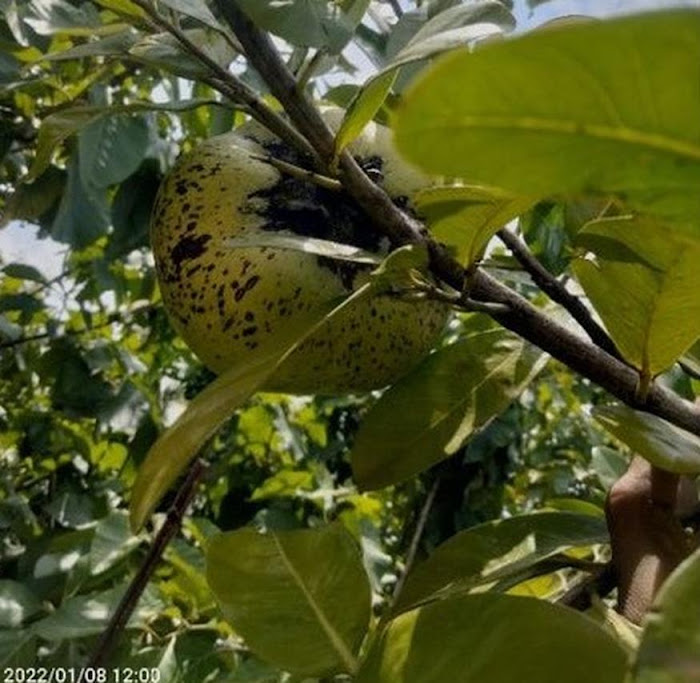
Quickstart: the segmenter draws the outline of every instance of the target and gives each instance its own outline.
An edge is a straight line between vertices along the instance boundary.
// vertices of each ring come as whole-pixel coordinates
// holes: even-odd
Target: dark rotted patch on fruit
[[[290,231],[301,236],[318,238],[353,246],[375,253],[382,251],[383,238],[377,231],[372,229],[367,214],[358,207],[357,203],[344,192],[336,192],[319,186],[311,182],[282,174],[277,183],[253,192],[248,198],[264,198],[263,208],[258,207],[253,211],[265,219],[263,229],[271,231]],[[319,256],[317,262],[339,276],[346,288],[350,289],[357,273],[370,269],[367,265]],[[272,156],[303,168],[308,166],[307,162],[285,145],[275,142],[264,144],[266,152]],[[375,182],[381,182],[383,161],[379,156],[357,160]]]

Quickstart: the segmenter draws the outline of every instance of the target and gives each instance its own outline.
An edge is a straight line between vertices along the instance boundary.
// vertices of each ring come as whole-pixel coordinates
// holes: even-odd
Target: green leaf
[[[348,107],[335,139],[335,151],[336,157],[358,136],[379,110],[390,92],[398,73],[398,69],[391,69],[376,76],[369,80],[353,99]]]
[[[79,349],[65,339],[54,341],[50,350],[42,356],[41,363],[43,379],[51,381],[50,395],[52,408],[74,415],[93,417],[113,396],[110,384],[99,375],[93,373]]]
[[[529,198],[516,197],[497,189],[471,185],[454,185],[450,186],[439,186],[419,191],[413,198],[413,202],[419,215],[423,216],[435,239],[455,248],[460,262],[470,264],[479,258],[491,237],[504,225],[529,209],[535,201]]]
[[[209,68],[187,51],[183,47],[175,37],[168,33],[161,33],[146,36],[130,48],[129,55],[144,63],[187,78],[196,80],[211,74]],[[236,52],[229,42],[221,33],[207,29],[197,29],[184,30],[184,35],[211,59],[225,69],[236,56]]]
[[[292,497],[298,495],[300,491],[313,489],[313,473],[307,470],[282,470],[265,480],[265,482],[254,490],[250,498],[251,501],[268,499],[285,496]]]
[[[131,553],[140,543],[141,539],[130,532],[128,516],[124,511],[117,510],[100,520],[96,526],[89,554],[90,568],[93,575],[101,573],[109,569]]]
[[[332,54],[338,54],[351,38],[357,25],[361,20],[369,3],[369,0],[344,0],[337,2],[326,0],[238,0],[239,5],[258,26],[279,36],[293,45],[328,49]]]
[[[408,92],[395,124],[397,146],[411,161],[436,174],[468,178],[472,182],[502,187],[518,195],[541,196],[598,192],[623,196],[633,206],[682,223],[682,228],[697,239],[700,235],[696,218],[700,211],[700,90],[680,85],[700,81],[700,11],[670,10],[647,15],[631,16],[600,22],[578,23],[489,44],[474,52],[459,51],[440,61]]]
[[[325,527],[261,534],[253,529],[243,529],[216,537],[210,541],[207,551],[207,578],[226,616],[258,656],[290,672],[321,676],[339,670],[354,673],[357,667],[356,656],[368,627],[370,612],[370,590],[357,545],[341,524],[333,524]]]
[[[594,418],[608,431],[630,448],[632,452],[640,455],[653,464],[665,470],[681,474],[694,474],[700,472],[700,438],[654,415],[633,410],[623,405],[616,405],[596,407],[593,411]]]
[[[700,288],[700,243],[677,240],[655,221],[641,218],[622,217],[592,221],[578,233],[576,243],[594,254],[577,259],[571,267],[623,356],[646,376],[654,376],[672,365],[700,336],[700,299],[695,294]]]
[[[163,0],[163,4],[180,13],[195,18],[204,25],[221,32],[225,34],[226,30],[216,18],[210,10],[205,2],[193,2],[190,0]]]
[[[22,20],[28,25],[39,35],[51,35],[55,33],[63,33],[73,35],[92,35],[101,27],[100,17],[95,7],[89,3],[77,7],[61,0],[51,0],[47,2],[34,1],[29,3],[27,16]]]
[[[288,327],[285,336],[278,339],[278,349],[250,356],[245,367],[234,367],[221,375],[198,395],[178,419],[153,445],[139,471],[132,492],[130,511],[132,529],[139,530],[157,503],[204,444],[240,406],[266,383],[286,361],[294,362],[293,352],[306,339],[335,315],[343,314],[346,309],[362,299],[391,287],[406,267],[412,267],[416,262],[427,258],[424,251],[406,246],[390,254],[368,282],[335,307],[331,300],[325,309],[310,311],[307,315],[298,317],[295,325]]]
[[[472,41],[500,34],[515,27],[515,19],[499,0],[477,0],[466,4],[450,8],[439,14],[422,26],[400,51],[390,61],[385,67],[367,81],[349,107],[336,138],[336,155],[359,135],[367,123],[374,117],[389,93],[401,66],[414,62],[424,60],[451,49],[463,46]]]
[[[629,458],[623,456],[619,451],[603,446],[594,446],[591,451],[591,467],[604,489],[609,489],[624,473],[627,469],[629,464]]]
[[[106,627],[110,617],[126,589],[126,586],[121,585],[114,588],[91,595],[79,595],[66,599],[56,611],[33,625],[34,632],[44,640],[53,641],[85,637],[100,634]],[[154,589],[147,588],[140,600],[136,609],[129,620],[126,628],[134,628],[142,626],[157,615],[165,607]]]
[[[21,292],[16,294],[8,294],[0,295],[0,312],[11,311],[20,311],[28,317],[44,308],[44,302],[30,294]]]
[[[695,374],[700,376],[700,341],[698,341],[688,350],[681,360],[685,364],[686,368]]]
[[[31,628],[21,630],[13,628],[11,629],[0,629],[0,665],[7,667],[21,667],[26,669],[36,663],[36,653],[38,644],[36,636]]]
[[[145,101],[132,103],[127,105],[113,105],[108,107],[94,106],[78,106],[47,116],[42,122],[38,137],[35,159],[28,173],[24,178],[24,182],[31,182],[40,176],[49,166],[53,153],[60,144],[68,138],[102,117],[118,114],[147,112],[152,111],[173,111],[178,112],[190,110],[201,106],[218,105],[222,104],[214,100],[193,99],[188,100],[159,103]]]
[[[128,54],[130,48],[135,44],[138,39],[138,35],[133,29],[129,28],[119,33],[95,40],[83,43],[61,51],[48,53],[42,56],[42,60],[59,61],[71,59],[81,59],[87,57],[124,56]]]
[[[665,582],[655,600],[653,607],[643,623],[644,628],[634,667],[635,674],[633,678],[635,683],[695,683],[700,675],[700,612],[697,608],[700,598],[700,551],[696,551],[679,566]]]
[[[500,683],[591,683],[622,683],[626,668],[626,653],[610,636],[587,617],[577,612],[533,598],[494,594],[481,594],[462,597],[428,605],[404,614],[393,620],[374,643],[357,678],[358,683]]]
[[[7,276],[13,278],[31,281],[43,284],[47,282],[46,278],[44,276],[39,270],[32,266],[20,263],[10,263],[2,268],[2,273]]]
[[[134,250],[149,245],[149,224],[151,212],[161,178],[157,162],[148,159],[136,173],[120,184],[111,206],[111,217],[113,228],[107,250],[107,254],[110,259],[117,259]]]
[[[65,170],[50,166],[32,183],[18,183],[15,187],[15,191],[7,200],[4,214],[0,223],[0,228],[13,220],[21,220],[35,223],[42,223],[42,219],[46,217],[62,196],[65,188],[67,174]]]
[[[71,158],[69,165],[66,186],[55,217],[51,225],[51,237],[58,242],[66,243],[75,249],[81,249],[91,244],[106,233],[110,225],[107,200],[103,192],[91,192],[82,184],[77,154]]]
[[[142,116],[114,115],[116,116],[102,117],[90,123],[81,130],[78,141],[79,163],[83,187],[105,188],[122,182],[138,169],[148,148],[150,133],[147,120]]]
[[[107,9],[113,10],[115,13],[129,17],[143,18],[145,15],[145,11],[130,0],[95,0],[96,4]]]
[[[506,330],[496,327],[483,316],[476,315],[469,318],[465,325],[465,331],[458,341],[431,354],[412,371],[387,390],[362,421],[351,456],[354,476],[359,486],[365,489],[375,489],[404,480],[456,452],[473,433],[503,411],[522,391],[545,365],[546,357],[541,352]]]
[[[395,607],[397,613],[415,605],[457,593],[463,593],[481,585],[518,575],[544,560],[573,547],[579,547],[608,542],[608,534],[605,520],[594,516],[564,512],[544,512],[485,523],[460,532],[438,547],[428,559],[418,565],[409,573]]]
[[[2,579],[0,583],[0,628],[18,628],[29,619],[42,611],[41,603],[31,590],[25,585],[17,581]]]

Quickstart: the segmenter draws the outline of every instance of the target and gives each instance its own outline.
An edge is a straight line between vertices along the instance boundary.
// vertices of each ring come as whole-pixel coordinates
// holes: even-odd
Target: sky
[[[673,6],[700,7],[700,0],[551,0],[539,3],[535,1],[515,0],[514,9],[520,30],[534,27],[553,18],[569,14],[587,14],[599,16],[656,9]],[[66,248],[48,239],[36,239],[37,229],[33,226],[15,222],[0,230],[0,265],[16,262],[37,266],[48,279],[57,275],[62,271],[62,254]],[[408,6],[413,4],[403,1],[403,5]],[[534,4],[535,8],[530,8],[529,4]]]

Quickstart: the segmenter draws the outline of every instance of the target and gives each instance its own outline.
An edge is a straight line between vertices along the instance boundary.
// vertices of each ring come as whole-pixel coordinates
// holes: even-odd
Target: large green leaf
[[[389,93],[400,68],[405,65],[430,58],[448,50],[466,45],[473,41],[500,34],[515,27],[515,19],[504,3],[497,0],[474,0],[470,2],[451,7],[433,17],[419,29],[380,71],[367,80],[349,107],[336,139],[336,148],[338,153],[358,135],[379,109]],[[399,27],[412,17],[407,13],[399,23]],[[392,31],[392,38],[397,34]]]
[[[496,327],[485,316],[473,315],[465,324],[465,330],[459,341],[430,355],[416,368],[386,391],[365,417],[358,432],[352,454],[352,466],[356,481],[363,489],[375,489],[404,480],[456,452],[473,433],[503,411],[508,405],[529,383],[544,365],[546,358],[539,350],[504,329]]]
[[[357,668],[356,656],[368,627],[370,612],[370,589],[357,544],[339,523],[321,528],[286,531],[268,531],[265,535],[248,528],[218,536],[211,540],[207,550],[207,578],[226,616],[256,654],[288,671],[310,675],[322,675],[339,670],[354,673]]]
[[[496,594],[466,596],[428,605],[401,615],[392,621],[373,645],[357,678],[358,683],[501,683],[622,683],[626,666],[626,653],[609,635],[583,614],[536,599]]]
[[[125,56],[138,39],[138,35],[131,27],[121,32],[100,39],[79,44],[66,49],[48,53],[42,56],[42,60],[57,61],[90,57]]]
[[[0,579],[0,629],[12,628],[16,629],[30,618],[42,612],[42,606],[40,601],[29,587],[17,581],[6,579]]]
[[[99,521],[95,528],[95,532],[91,544],[89,556],[90,568],[93,575],[107,571],[126,557],[140,544],[142,539],[138,536],[131,533],[128,520],[128,516],[124,511],[116,510]]]
[[[357,25],[361,21],[370,0],[343,0],[339,1],[321,0],[237,0],[240,6],[257,25],[283,38],[294,45],[328,49],[332,53],[339,53],[352,36]]]
[[[150,133],[148,122],[144,116],[117,115],[101,117],[87,125],[80,132],[78,140],[79,164],[83,187],[105,188],[123,181],[138,169],[148,149]]]
[[[104,193],[99,191],[91,192],[83,185],[78,160],[78,155],[74,154],[69,163],[66,184],[58,208],[56,215],[51,226],[51,235],[54,240],[65,243],[76,249],[84,248],[105,234],[109,227],[109,213],[107,199]]]
[[[535,201],[526,197],[517,197],[496,189],[470,185],[435,186],[418,192],[412,199],[418,213],[424,218],[435,238],[456,249],[457,257],[462,263],[471,264],[479,257],[491,237],[507,223],[530,208]]]
[[[189,0],[162,0],[164,4],[176,11],[192,17],[196,19],[203,24],[220,32],[225,32],[226,30],[213,14],[205,2],[192,2]]]
[[[700,472],[700,438],[654,415],[633,410],[623,405],[616,405],[596,407],[593,412],[595,419],[607,430],[632,450],[660,468],[681,474],[694,474]]]
[[[577,259],[573,264],[574,272],[623,356],[646,376],[651,377],[668,368],[687,350],[700,335],[700,298],[696,295],[700,288],[700,243],[677,240],[656,222],[648,219],[622,217],[594,221],[578,232],[576,244],[590,250],[588,256]]]
[[[403,611],[418,604],[456,593],[462,593],[480,585],[517,575],[543,560],[570,548],[608,542],[608,535],[605,521],[598,517],[561,512],[544,512],[485,523],[459,533],[438,547],[429,558],[414,568],[408,575],[395,607],[396,611]]]
[[[194,80],[198,80],[210,74],[209,68],[185,49],[179,41],[169,33],[159,33],[145,36],[141,40],[130,47],[129,52],[131,57],[148,65]],[[205,28],[197,28],[184,31],[185,36],[212,60],[223,68],[227,68],[236,56],[236,52],[229,40],[217,31]]]
[[[43,119],[39,133],[34,161],[23,181],[30,182],[39,177],[48,167],[55,149],[65,140],[99,119],[117,114],[132,113],[140,113],[146,111],[186,111],[200,106],[221,105],[214,100],[194,99],[161,103],[154,103],[145,101],[133,102],[127,105],[97,106],[76,106],[50,115]]]
[[[443,59],[412,88],[398,113],[395,129],[398,147],[412,161],[435,173],[466,178],[471,182],[503,187],[519,195],[541,196],[587,192],[618,193],[635,206],[678,221],[696,238],[700,237],[697,219],[700,209],[700,90],[694,86],[700,79],[700,11],[670,10],[660,13],[625,17],[602,22],[576,23],[529,34],[516,39],[491,43],[472,53],[463,50]]]
[[[126,589],[124,584],[93,594],[86,594],[69,597],[50,615],[32,624],[32,631],[45,640],[54,641],[73,638],[81,638],[102,633],[109,622],[110,617],[121,599]],[[142,627],[160,613],[164,605],[157,591],[149,587],[142,595],[136,609],[132,614],[126,628]]]
[[[655,601],[653,608],[646,617],[641,642],[636,656],[634,682],[639,683],[694,683],[700,679],[700,601],[700,550],[696,552],[680,565],[664,584]]]

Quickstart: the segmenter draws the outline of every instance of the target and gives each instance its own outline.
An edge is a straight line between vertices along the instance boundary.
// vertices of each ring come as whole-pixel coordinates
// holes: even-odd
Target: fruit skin
[[[176,163],[159,188],[151,223],[151,239],[163,301],[176,329],[191,349],[209,368],[218,373],[274,350],[299,317],[349,293],[366,279],[371,267],[330,259],[299,251],[268,247],[229,247],[226,239],[257,234],[262,230],[286,230],[380,251],[382,244],[369,222],[350,200],[332,192],[280,174],[273,166],[250,156],[272,154],[297,161],[281,143],[257,125],[249,123],[235,132],[210,138]],[[449,312],[445,305],[431,301],[402,301],[384,294],[357,303],[326,322],[301,344],[263,389],[300,394],[340,394],[378,389],[395,381],[427,353],[443,331]],[[391,145],[389,130],[372,123],[349,150],[367,167],[380,167],[380,183],[392,197],[409,195],[429,182],[399,160]],[[332,127],[337,127],[343,114],[336,109],[323,114]]]

